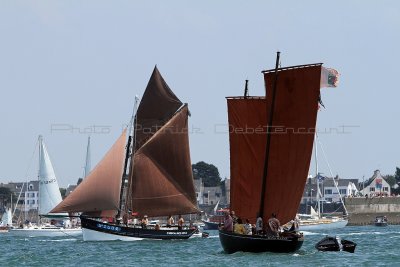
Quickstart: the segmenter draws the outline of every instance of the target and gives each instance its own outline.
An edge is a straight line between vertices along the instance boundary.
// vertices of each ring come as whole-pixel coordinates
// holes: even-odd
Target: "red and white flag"
[[[336,70],[335,69],[322,67],[321,74],[321,78],[320,87],[337,87],[339,80],[339,72]]]

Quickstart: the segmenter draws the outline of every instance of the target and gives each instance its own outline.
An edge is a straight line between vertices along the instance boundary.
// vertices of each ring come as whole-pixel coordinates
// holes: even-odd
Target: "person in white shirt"
[[[256,234],[262,234],[263,232],[263,219],[261,218],[259,214],[257,214],[256,227]]]

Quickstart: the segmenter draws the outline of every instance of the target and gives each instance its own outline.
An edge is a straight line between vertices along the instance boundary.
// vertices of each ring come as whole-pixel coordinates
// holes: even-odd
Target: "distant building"
[[[340,194],[342,198],[348,196],[355,195],[358,191],[357,185],[358,183],[358,179],[349,179],[339,178],[338,176],[334,178],[330,177],[325,177],[322,179],[320,179],[319,187],[320,193],[320,199],[326,202],[340,202]],[[317,177],[309,177],[305,186],[302,198],[301,203],[305,204],[309,203],[313,203],[317,201]]]
[[[76,185],[68,185],[66,189],[65,197],[66,197],[74,190],[76,190],[74,189],[78,186]]]
[[[325,201],[330,202],[340,202],[340,195],[343,199],[343,197],[355,196],[358,191],[357,186],[356,186],[358,183],[358,179],[339,179],[338,177],[333,179],[331,178],[326,178],[323,184],[323,189]],[[335,185],[336,182],[336,187]]]
[[[199,179],[195,179],[194,182],[197,201],[198,205],[216,205],[219,201],[219,204],[225,206],[229,205],[230,185],[230,179],[225,179],[223,184],[221,186],[209,187],[205,187],[203,182],[201,178]]]
[[[4,186],[9,188],[14,194],[15,196],[19,197],[18,204],[19,209],[22,211],[36,210],[38,209],[39,195],[39,181],[37,180],[33,180],[35,181],[30,181],[26,183],[20,182],[11,182],[7,184],[4,184]]]
[[[196,197],[198,205],[203,205],[204,203],[203,193],[204,191],[204,184],[202,180],[202,178],[198,179],[194,179],[194,182]]]
[[[204,187],[203,199],[203,203],[209,205],[216,205],[216,204],[218,201],[221,205],[223,201],[224,203],[224,198],[222,194],[222,191],[221,186],[218,186],[214,187]]]
[[[375,170],[373,175],[370,179],[371,182],[360,191],[363,195],[375,196],[382,195],[390,196],[391,194],[391,188],[388,182],[384,179],[379,170]]]
[[[229,207],[230,203],[230,178],[225,178],[224,182],[225,188],[225,193],[226,203]]]

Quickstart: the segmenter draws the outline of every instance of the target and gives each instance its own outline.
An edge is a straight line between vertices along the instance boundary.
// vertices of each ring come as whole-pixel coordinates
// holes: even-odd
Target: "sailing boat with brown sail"
[[[126,129],[121,135],[113,146],[95,168],[69,196],[55,208],[51,212],[82,212],[81,219],[83,236],[84,240],[122,240],[159,239],[186,239],[193,235],[196,229],[181,228],[145,227],[128,223],[133,216],[145,217],[143,216],[156,217],[171,215],[198,213],[191,166],[188,133],[188,116],[189,112],[187,104],[183,104],[174,94],[162,77],[157,68],[155,68],[150,79],[139,106],[137,108],[138,98],[136,98],[135,105],[126,142]]]
[[[263,71],[266,90],[266,97],[251,97],[247,95],[247,86],[244,97],[227,97],[229,126],[231,179],[230,208],[243,219],[249,219],[253,224],[256,220],[257,214],[262,218],[265,224],[273,213],[282,224],[288,223],[295,218],[307,178],[311,158],[320,94],[320,85],[322,64],[314,64],[279,68],[279,52],[278,52],[275,69]],[[281,232],[277,235],[262,234],[246,235],[220,230],[219,235],[222,246],[227,253],[233,253],[237,251],[262,252],[266,251],[277,252],[290,252],[298,250],[302,245],[304,238],[302,234],[296,230]]]

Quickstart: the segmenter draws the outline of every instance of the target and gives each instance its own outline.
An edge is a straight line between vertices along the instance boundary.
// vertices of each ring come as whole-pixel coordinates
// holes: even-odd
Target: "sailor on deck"
[[[144,216],[141,222],[141,225],[143,229],[146,229],[149,222],[148,219],[147,215],[144,215]]]
[[[280,221],[276,218],[276,214],[274,213],[272,213],[271,217],[268,221],[267,229],[269,234],[275,236],[279,236],[280,226]]]
[[[173,224],[174,226],[174,220],[172,216],[173,215],[169,215],[169,217],[167,219],[167,226],[168,228],[172,227]]]
[[[222,226],[222,230],[225,231],[227,231],[232,232],[233,230],[233,222],[232,218],[229,213],[230,212],[225,212],[224,225]]]
[[[180,215],[178,217],[178,223],[177,221],[178,225],[178,230],[182,230],[183,229],[184,221],[183,217]]]
[[[256,234],[262,234],[263,230],[263,221],[262,217],[258,214],[257,213],[256,228]]]

